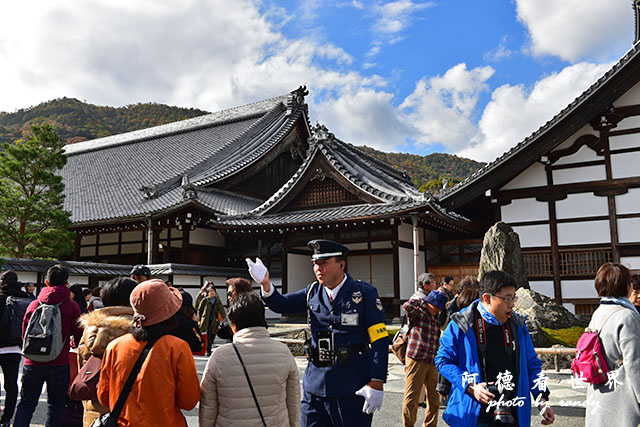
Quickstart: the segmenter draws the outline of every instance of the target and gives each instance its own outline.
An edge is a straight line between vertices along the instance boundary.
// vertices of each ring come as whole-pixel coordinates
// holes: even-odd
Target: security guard
[[[303,381],[304,392],[301,407],[301,426],[370,426],[374,411],[382,407],[383,385],[387,377],[388,350],[389,340],[385,325],[384,310],[376,289],[367,283],[356,280],[344,272],[348,248],[338,243],[327,240],[312,240],[307,244],[313,251],[313,270],[317,280],[302,290],[284,295],[279,294],[271,284],[267,270],[258,257],[255,263],[247,259],[250,274],[262,287],[262,295],[267,306],[273,311],[284,314],[307,312],[312,336],[306,347],[309,360]]]

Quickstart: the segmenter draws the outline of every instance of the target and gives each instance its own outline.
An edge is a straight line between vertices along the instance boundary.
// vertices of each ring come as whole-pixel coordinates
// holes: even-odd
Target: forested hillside
[[[448,179],[448,185],[452,186],[459,182],[486,164],[453,155],[442,153],[435,153],[423,156],[405,153],[392,153],[382,152],[366,146],[361,146],[360,149],[366,153],[390,164],[399,169],[404,171],[412,177],[414,185],[422,191],[428,190],[437,193],[442,187],[444,183],[444,179]]]
[[[119,108],[100,106],[85,103],[73,98],[60,98],[26,109],[22,109],[10,114],[0,112],[0,142],[7,142],[15,140],[21,137],[23,130],[29,129],[32,124],[39,124],[46,121],[55,126],[61,139],[69,143],[78,142],[126,132],[158,125],[207,114],[206,111],[190,108],[171,107],[166,105],[151,103],[140,103]]]
[[[32,124],[39,124],[46,121],[55,126],[62,140],[71,143],[132,131],[207,114],[206,111],[190,108],[182,108],[153,103],[140,103],[119,108],[92,105],[73,98],[60,98],[29,108],[19,110],[13,113],[0,113],[0,142],[9,142],[22,138],[22,132],[29,129]],[[408,173],[412,178],[414,185],[422,191],[428,190],[437,193],[442,188],[444,179],[448,179],[449,187],[460,181],[485,164],[443,153],[436,153],[423,156],[411,154],[382,152],[366,146],[360,146],[364,152]]]

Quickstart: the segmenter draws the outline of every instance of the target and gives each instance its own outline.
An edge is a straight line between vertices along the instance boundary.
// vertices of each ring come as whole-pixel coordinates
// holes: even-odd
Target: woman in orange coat
[[[175,289],[167,286],[162,280],[152,279],[138,285],[131,294],[130,301],[135,313],[133,332],[116,339],[109,344],[104,355],[98,389],[98,398],[101,404],[112,410],[137,359],[149,340],[155,342],[141,368],[118,420],[118,426],[154,427],[159,426],[186,426],[186,422],[181,410],[192,410],[196,405],[200,397],[199,381],[192,353],[187,343],[169,333],[177,324],[176,314],[181,307],[182,299],[179,292]]]

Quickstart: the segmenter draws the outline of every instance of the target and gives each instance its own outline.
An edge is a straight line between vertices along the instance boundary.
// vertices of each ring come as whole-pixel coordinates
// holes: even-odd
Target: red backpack
[[[601,384],[607,382],[609,369],[606,362],[604,352],[604,348],[598,334],[602,329],[607,321],[618,309],[609,314],[602,324],[599,331],[595,331],[588,328],[584,332],[579,339],[576,346],[577,347],[576,356],[571,364],[571,369],[572,373],[582,380],[592,384]]]

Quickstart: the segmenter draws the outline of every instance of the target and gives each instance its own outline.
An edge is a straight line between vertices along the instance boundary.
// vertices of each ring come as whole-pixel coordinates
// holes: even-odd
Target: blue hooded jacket
[[[469,427],[476,426],[481,408],[481,404],[464,391],[468,383],[463,384],[463,373],[474,374],[476,383],[484,382],[481,367],[476,336],[472,327],[479,300],[475,300],[471,305],[460,312],[453,315],[451,321],[442,335],[440,342],[440,346],[435,359],[435,363],[440,373],[452,383],[452,387],[445,412],[443,416],[444,421],[451,426]],[[525,321],[524,317],[514,312],[509,320],[512,330],[517,330],[516,339],[516,353],[518,357],[518,371],[517,396],[524,399],[523,404],[517,407],[518,419],[519,426],[530,426],[531,414],[531,394],[537,395],[541,393],[536,382],[541,372],[542,363],[535,352]]]

